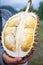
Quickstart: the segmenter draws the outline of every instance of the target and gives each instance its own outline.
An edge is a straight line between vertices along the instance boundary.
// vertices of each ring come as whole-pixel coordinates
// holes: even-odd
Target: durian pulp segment
[[[15,37],[11,34],[9,34],[5,36],[4,41],[5,45],[7,48],[8,49],[12,51],[16,51],[16,46],[15,42],[16,44]]]
[[[13,36],[17,35],[16,34],[16,27],[6,27],[4,34],[5,36],[12,33]]]
[[[34,42],[34,32],[35,32],[35,29],[37,24],[37,18],[36,15],[32,13],[24,13],[24,12],[22,12],[11,17],[10,20],[8,21],[7,24],[5,25],[4,31],[5,31],[7,25],[8,25],[8,28],[10,24],[8,25],[8,22],[10,23],[10,20],[12,20],[13,19],[13,22],[15,20],[15,16],[16,16],[22,19],[19,20],[19,24],[18,23],[17,30],[16,30],[16,34],[15,34],[16,38],[15,38],[16,39],[16,51],[14,52],[7,49],[4,44],[4,36],[3,35],[5,33],[3,31],[2,38],[3,38],[2,44],[3,43],[3,46],[5,50],[11,56],[13,57],[23,57],[26,56],[30,51],[33,45],[33,42]],[[28,32],[29,29],[29,32],[32,34],[32,37],[33,39],[32,39],[32,42],[30,48],[27,51],[25,51],[21,48],[22,45],[26,45],[23,43],[26,38],[25,38],[24,33],[25,33],[25,29]],[[33,20],[33,21],[31,20],[31,18],[35,18],[35,20]],[[33,22],[34,21],[35,22],[35,25],[33,26],[32,25],[34,24]],[[31,36],[31,35],[26,35],[26,36]],[[10,27],[13,25],[15,27],[12,22],[12,25]],[[32,22],[30,23],[30,21],[32,21]],[[28,20],[29,22],[27,22]],[[28,24],[30,24],[29,26]],[[26,37],[29,38],[29,37]],[[17,22],[17,20],[16,21]],[[34,27],[32,28],[32,27]],[[30,30],[30,29],[32,29]],[[26,22],[27,22],[27,23]],[[31,24],[32,23],[32,24]],[[32,32],[32,33],[31,33]],[[8,34],[8,33],[7,33]],[[27,34],[27,33],[26,33]]]

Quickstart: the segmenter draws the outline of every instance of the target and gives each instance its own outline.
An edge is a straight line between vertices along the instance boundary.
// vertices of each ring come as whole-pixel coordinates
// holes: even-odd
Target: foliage
[[[40,2],[38,10],[38,14],[41,20],[42,18],[43,20],[43,2]]]

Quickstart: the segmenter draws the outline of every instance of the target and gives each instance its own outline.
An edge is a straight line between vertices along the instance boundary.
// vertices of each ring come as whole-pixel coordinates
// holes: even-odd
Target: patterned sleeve
[[[2,55],[4,51],[2,47],[2,44],[0,42],[0,65],[5,65],[2,58]]]

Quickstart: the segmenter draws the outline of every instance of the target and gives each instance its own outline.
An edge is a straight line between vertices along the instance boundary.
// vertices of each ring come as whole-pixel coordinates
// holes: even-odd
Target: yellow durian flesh
[[[15,37],[16,33],[16,27],[6,27],[4,34],[6,37],[7,34],[11,34],[12,33]]]
[[[20,18],[18,16],[14,18],[13,16],[13,19],[9,20],[8,24],[7,25],[7,26],[14,27],[14,26],[17,27],[19,25],[20,21],[19,22]]]
[[[22,44],[21,49],[24,51],[28,51],[28,48],[29,50],[32,44],[33,38],[33,29],[29,28],[30,29],[26,28],[24,31],[24,40]]]
[[[31,16],[29,18],[25,23],[25,28],[33,28],[34,30],[35,24],[35,18]]]
[[[33,46],[33,42],[34,42],[34,33],[35,33],[35,30],[37,25],[37,18],[36,15],[34,13],[25,13],[25,12],[22,12],[17,14],[13,16],[7,22],[2,33],[1,33],[4,34],[2,35],[3,38],[4,38],[5,41],[2,40],[2,43],[5,50],[9,55],[13,57],[23,57],[26,56],[30,52]],[[14,36],[14,44],[11,44],[7,40],[6,38],[7,35],[12,34]],[[13,52],[13,51],[15,51]],[[3,35],[4,35],[4,36]],[[5,45],[4,45],[5,44]],[[6,47],[5,47],[6,46]]]
[[[16,43],[15,45],[16,41],[13,35],[11,34],[7,34],[5,37],[4,41],[5,45],[7,48],[8,49],[12,51],[15,51],[16,49]]]

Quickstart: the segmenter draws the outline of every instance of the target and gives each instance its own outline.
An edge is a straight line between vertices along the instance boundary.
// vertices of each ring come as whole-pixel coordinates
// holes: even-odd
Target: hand
[[[18,64],[18,62],[20,62],[22,58],[12,58],[10,57],[4,52],[2,56],[3,59],[5,63],[10,64]]]
[[[31,57],[32,59],[32,57],[34,53],[34,49],[32,49],[31,53],[26,56],[23,58],[22,59],[19,63],[19,64],[23,64],[27,62]]]
[[[29,54],[31,55],[28,55],[22,58],[13,58],[9,57],[6,53],[3,53],[2,57],[5,62],[5,63],[14,64],[24,64],[26,62],[33,56],[34,50]]]

